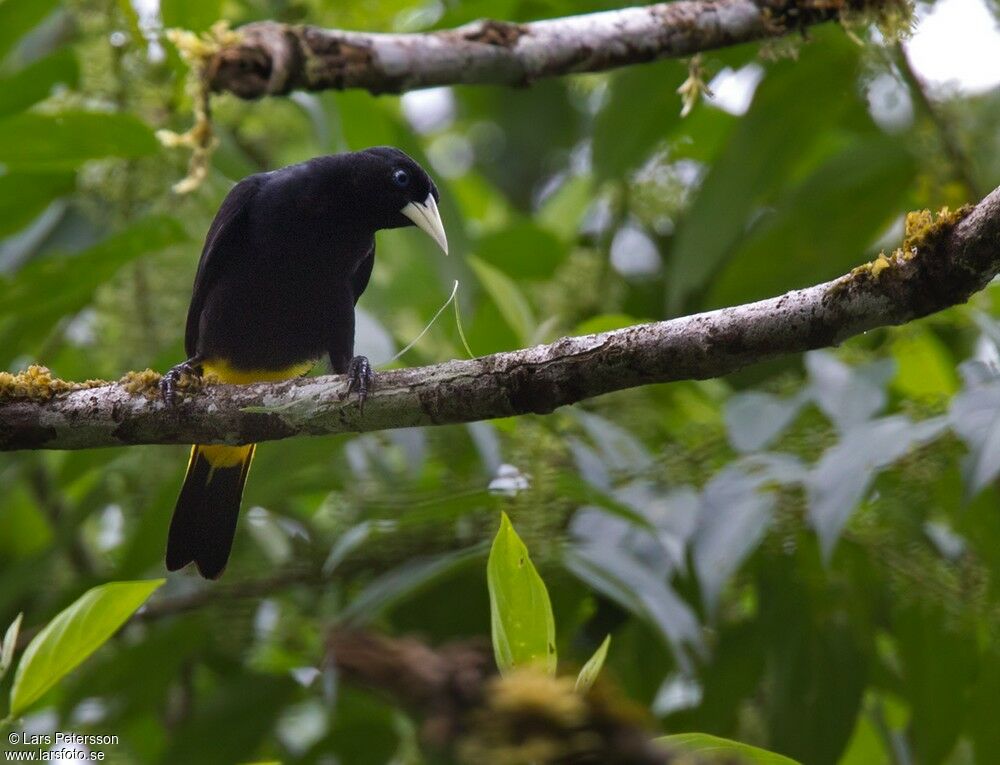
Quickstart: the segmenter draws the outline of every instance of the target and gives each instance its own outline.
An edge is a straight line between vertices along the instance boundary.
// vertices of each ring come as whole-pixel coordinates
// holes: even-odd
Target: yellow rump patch
[[[221,382],[233,384],[247,384],[257,382],[274,382],[286,380],[301,376],[310,370],[315,363],[313,359],[281,369],[242,369],[233,367],[229,362],[223,359],[215,359],[201,362],[203,372],[216,378]],[[240,465],[247,465],[253,456],[254,444],[238,446],[218,445],[196,445],[192,449],[189,465],[189,470],[197,457],[204,458],[211,467],[208,481],[212,478],[216,469],[231,468]]]
[[[253,445],[239,446],[215,445],[199,445],[192,448],[192,460],[196,453],[205,459],[213,469],[230,468],[241,464],[247,460],[253,451]]]
[[[247,384],[257,382],[274,382],[286,380],[301,376],[310,370],[315,365],[315,360],[306,361],[281,369],[242,369],[233,367],[229,362],[223,359],[200,362],[204,373],[212,375],[222,382],[234,384]]]

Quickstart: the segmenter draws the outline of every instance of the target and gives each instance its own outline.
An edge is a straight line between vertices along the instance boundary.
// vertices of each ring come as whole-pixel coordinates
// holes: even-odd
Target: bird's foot
[[[375,377],[367,356],[354,356],[349,363],[346,374],[349,380],[347,396],[357,391],[360,410],[362,414],[369,390],[373,390]]]
[[[196,360],[190,359],[175,366],[162,376],[160,383],[161,396],[168,407],[173,407],[176,403],[176,391],[183,377],[200,378],[203,370]]]

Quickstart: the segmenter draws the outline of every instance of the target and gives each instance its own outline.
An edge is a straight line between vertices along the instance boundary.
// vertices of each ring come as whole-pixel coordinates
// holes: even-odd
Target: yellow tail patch
[[[218,445],[200,445],[192,447],[192,461],[196,453],[203,457],[212,468],[227,468],[239,465],[246,461],[253,449],[253,445],[236,446]]]
[[[240,384],[281,381],[301,376],[310,370],[316,362],[312,360],[299,363],[283,369],[241,369],[233,367],[229,362],[223,359],[216,359],[201,362],[203,372],[214,377],[223,383]],[[249,463],[252,459],[255,446],[250,444],[237,446],[219,445],[196,445],[192,447],[188,468],[189,471],[197,456],[205,458],[211,469],[209,481],[216,469],[231,468],[244,464],[244,473],[249,467]]]
[[[314,360],[305,361],[282,369],[241,369],[233,367],[229,362],[222,359],[201,362],[204,373],[215,377],[221,382],[233,384],[247,384],[257,382],[273,382],[286,380],[301,376],[310,370],[315,364]]]

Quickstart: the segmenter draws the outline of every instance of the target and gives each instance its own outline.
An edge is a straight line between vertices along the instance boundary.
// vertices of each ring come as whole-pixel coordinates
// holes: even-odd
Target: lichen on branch
[[[918,256],[927,259],[941,258],[947,255],[941,249],[947,246],[948,240],[955,227],[975,208],[971,205],[965,205],[953,211],[946,207],[942,208],[935,216],[930,210],[910,211],[905,218],[903,243],[889,254],[883,251],[872,261],[857,267],[851,271],[850,276],[856,279],[879,279],[882,274]]]

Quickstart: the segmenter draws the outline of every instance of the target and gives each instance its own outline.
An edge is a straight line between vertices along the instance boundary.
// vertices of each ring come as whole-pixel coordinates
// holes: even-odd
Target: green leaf
[[[701,733],[686,733],[659,737],[657,741],[670,747],[701,755],[721,762],[751,765],[799,765],[795,760],[763,749],[713,735]]]
[[[609,633],[591,657],[581,669],[578,675],[575,687],[577,691],[585,691],[590,689],[596,680],[605,662],[609,649],[611,638]]]
[[[530,664],[538,664],[553,676],[556,670],[555,624],[549,596],[545,585],[531,561],[526,547],[515,531],[506,513],[501,513],[501,525],[492,545],[487,566],[487,578],[491,609],[491,631],[496,662],[501,674],[508,674],[512,669]]]
[[[19,664],[11,691],[11,716],[18,717],[59,680],[81,663],[109,639],[165,580],[154,580],[114,582],[92,588],[56,616],[28,645]]]
[[[0,79],[0,118],[22,110],[48,97],[58,84],[69,88],[76,87],[79,76],[79,70],[73,49],[66,48],[27,66],[11,76]]]
[[[13,233],[27,225],[55,199],[73,191],[75,186],[75,177],[71,172],[33,174],[13,173],[0,176],[0,237]]]
[[[675,90],[685,77],[685,68],[681,64],[671,61],[648,66],[632,67],[616,73],[611,80],[608,101],[595,118],[593,142],[593,162],[596,176],[601,180],[621,177],[641,164],[670,133],[680,120],[681,101]]]
[[[957,391],[959,382],[955,369],[956,365],[946,345],[924,325],[914,325],[910,330],[897,333],[892,341],[892,354],[896,361],[897,373],[892,386],[908,398],[938,397],[950,397]]]
[[[710,166],[728,143],[732,133],[739,123],[740,118],[715,107],[697,108],[676,126],[669,140],[669,156],[671,160],[692,159]]]
[[[60,0],[6,0],[0,3],[0,61],[14,48],[19,39],[40,23],[58,4]]]
[[[796,61],[773,64],[758,89],[749,111],[739,122],[708,173],[692,205],[678,226],[667,278],[669,311],[680,311],[686,297],[702,288],[742,237],[756,210],[775,192],[816,145],[819,137],[836,127],[849,104],[858,104],[854,86],[858,55],[852,43],[824,35],[823,44],[814,45]]]
[[[139,758],[137,762],[182,763],[186,765],[216,765],[220,763],[242,763],[254,760],[271,751],[272,732],[278,720],[294,709],[293,704],[302,700],[301,688],[287,676],[277,676],[247,669],[243,671],[231,671],[219,676],[224,682],[214,683],[198,690],[199,704],[177,724],[169,738],[159,737],[160,745],[155,754]],[[341,714],[343,689],[337,689],[338,702],[334,720]],[[146,741],[154,736],[141,733],[131,739]],[[384,746],[382,739],[371,743],[371,747]],[[353,764],[356,760],[339,760]],[[300,726],[291,730],[302,731]],[[195,653],[191,659],[197,661]]]
[[[837,567],[854,589],[842,592],[830,586],[826,569],[813,543],[800,542],[795,553],[764,558],[758,566],[757,591],[760,595],[758,617],[761,624],[761,639],[766,669],[760,683],[769,690],[761,708],[765,739],[770,747],[810,765],[835,765],[846,748],[862,706],[865,687],[871,680],[873,641],[870,614],[877,612],[879,594],[857,583],[852,574],[858,565]]]
[[[0,645],[0,680],[2,680],[12,665],[16,646],[23,618],[23,612],[17,616],[13,622],[8,628]]]
[[[139,16],[137,11],[131,0],[117,0],[117,4],[120,12],[124,18],[134,42],[145,50],[148,46],[147,41],[141,29]]]
[[[1000,651],[995,643],[980,656],[980,668],[970,700],[969,727],[975,752],[975,762],[988,762],[1000,749],[1000,726],[996,726],[995,700],[1000,697]]]
[[[220,17],[221,0],[161,0],[160,5],[164,28],[180,28],[198,32],[206,30]]]
[[[549,231],[528,220],[522,220],[497,231],[483,235],[475,244],[475,254],[477,258],[495,267],[515,279],[545,279],[550,277],[565,257],[566,250],[559,238]]]
[[[568,243],[576,236],[585,213],[592,203],[594,195],[593,180],[589,175],[576,175],[564,181],[556,191],[547,197],[535,215],[535,221]]]
[[[159,146],[150,128],[134,116],[127,114],[75,111],[67,111],[54,114],[23,113],[0,120],[0,162],[12,169],[38,171],[74,169],[87,160],[111,156],[126,158],[145,156],[156,152]]]
[[[39,507],[35,496],[29,492],[23,482],[14,482],[4,490],[4,500],[0,505],[0,560],[5,561],[7,576],[11,577],[10,569],[15,562],[22,562],[26,565],[30,565],[32,558],[48,547],[53,542],[53,531],[49,521]],[[0,597],[0,607],[11,607],[17,603],[17,599],[4,603]]]
[[[64,256],[49,255],[36,259],[18,271],[15,278],[8,280],[0,277],[0,303],[5,307],[0,322],[0,366],[45,337],[63,317],[77,312],[90,302],[97,287],[112,277],[122,265],[138,257],[185,240],[185,232],[175,219],[157,216],[143,220],[80,253]]]
[[[366,585],[341,612],[340,619],[346,623],[367,623],[397,604],[483,554],[486,549],[478,544],[471,547],[427,557],[415,558],[389,570]]]
[[[517,335],[522,344],[528,344],[533,336],[536,325],[536,321],[527,299],[514,281],[500,270],[471,255],[467,261],[490,296],[506,322]]]
[[[729,305],[756,300],[836,277],[866,259],[865,254],[875,239],[899,213],[901,203],[914,176],[915,164],[912,155],[894,138],[878,136],[857,141],[833,156],[776,201],[773,212],[765,213],[744,241],[734,248],[725,267],[714,280],[708,299],[708,305]]]
[[[982,670],[975,633],[957,625],[948,616],[946,606],[928,600],[901,604],[892,618],[892,633],[895,637],[901,682],[900,695],[909,705],[909,738],[912,743],[916,763],[940,763],[945,761],[966,729],[970,710],[969,703]]]

